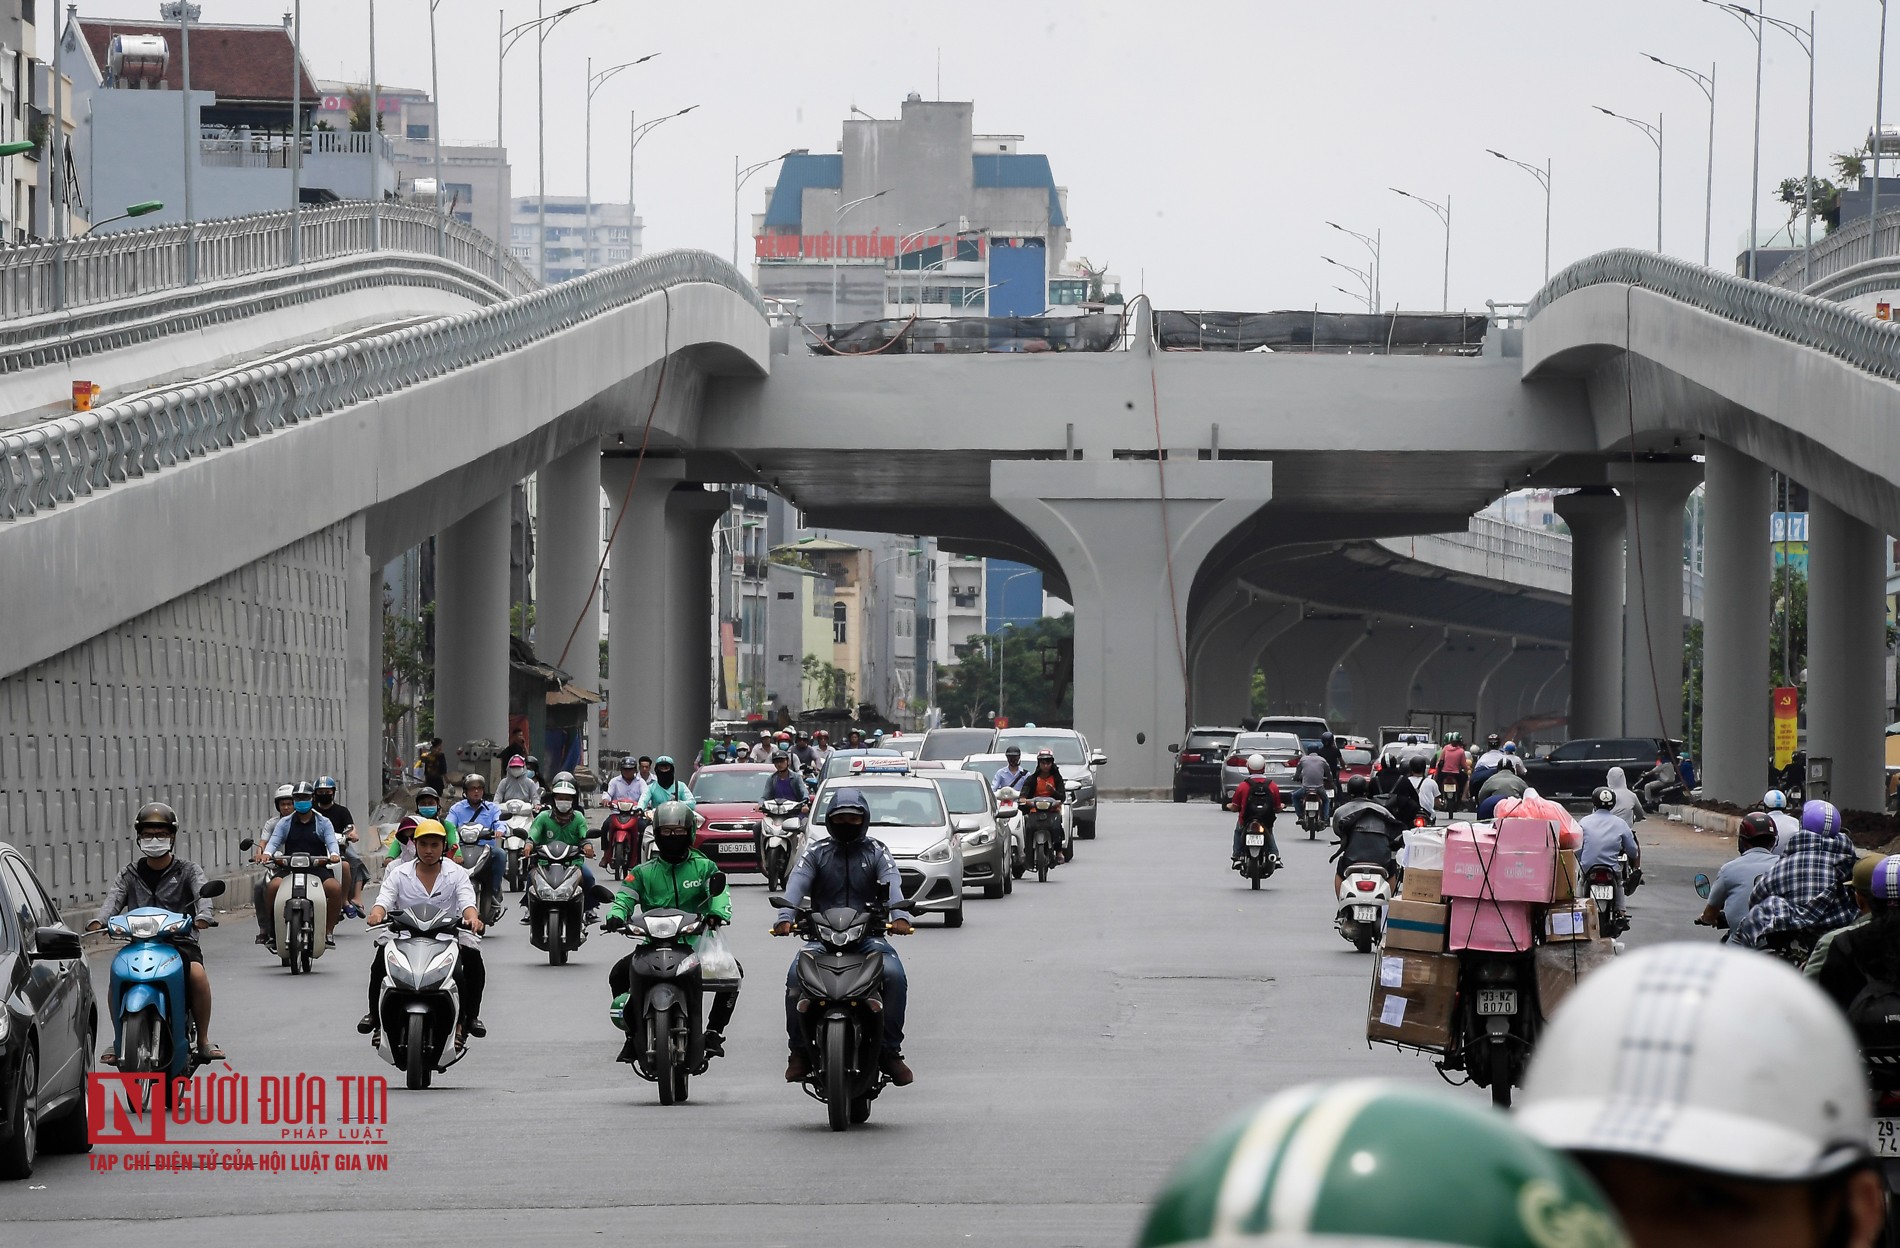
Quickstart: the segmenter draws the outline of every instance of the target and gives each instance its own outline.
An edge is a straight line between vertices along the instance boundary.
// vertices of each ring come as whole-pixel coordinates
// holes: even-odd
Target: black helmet
[[[1486,735],[1486,743],[1488,747],[1496,749],[1500,744],[1501,738],[1498,733],[1493,732]]]
[[[826,815],[827,830],[834,841],[842,845],[849,845],[863,838],[869,819],[868,802],[857,788],[844,788],[839,790]],[[855,814],[857,819],[840,819],[840,815]]]
[[[1751,846],[1769,847],[1773,845],[1777,837],[1777,828],[1772,818],[1766,812],[1750,812],[1742,817],[1738,831],[1739,840]]]
[[[148,828],[163,829],[176,836],[178,828],[178,821],[174,809],[166,803],[154,801],[141,806],[135,815],[134,826],[136,832]]]
[[[1004,753],[1006,758],[1020,758],[1022,752],[1020,746],[1011,743],[1006,749]]]
[[[293,791],[293,799],[310,799],[314,797],[315,787],[310,781],[300,781]]]
[[[1422,757],[1413,757],[1408,764],[1408,769],[1412,775],[1424,775],[1428,769],[1427,760]]]
[[[1615,808],[1617,798],[1614,791],[1607,787],[1599,787],[1592,793],[1594,804],[1599,808],[1607,811]]]
[[[1317,754],[1319,750],[1319,746],[1315,744],[1308,744],[1305,748],[1305,752],[1308,754]]]
[[[1365,776],[1354,775],[1349,778],[1346,786],[1348,795],[1355,798],[1363,798],[1367,795],[1370,786]]]
[[[1328,731],[1322,733],[1320,739],[1323,744],[1332,744],[1335,740],[1335,736],[1332,732]]]

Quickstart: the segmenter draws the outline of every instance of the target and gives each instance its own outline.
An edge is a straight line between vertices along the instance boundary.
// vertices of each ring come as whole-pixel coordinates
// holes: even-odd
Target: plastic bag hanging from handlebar
[[[742,977],[742,971],[739,963],[720,931],[715,929],[702,934],[696,945],[696,951],[700,960],[700,974],[703,983],[737,983]]]

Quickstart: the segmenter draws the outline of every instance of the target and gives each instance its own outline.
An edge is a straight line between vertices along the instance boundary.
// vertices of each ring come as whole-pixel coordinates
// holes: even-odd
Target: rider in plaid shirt
[[[1858,853],[1843,828],[1840,812],[1830,803],[1812,800],[1804,807],[1800,830],[1788,836],[1785,848],[1778,844],[1781,860],[1756,880],[1750,894],[1751,909],[1732,939],[1746,946],[1763,947],[1770,935],[1799,930],[1829,931],[1852,921],[1858,912],[1849,880]]]

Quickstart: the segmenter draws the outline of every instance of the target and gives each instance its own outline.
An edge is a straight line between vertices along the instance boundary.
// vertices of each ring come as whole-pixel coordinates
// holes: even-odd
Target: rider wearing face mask
[[[306,781],[298,784],[293,793],[293,813],[279,822],[269,839],[261,848],[261,859],[268,860],[280,855],[307,854],[319,861],[310,870],[321,878],[326,900],[326,947],[334,947],[333,930],[342,916],[343,900],[341,887],[334,874],[332,865],[341,862],[340,843],[331,822],[315,811],[315,786]],[[273,914],[275,897],[289,869],[280,867],[267,887],[266,906]]]
[[[655,761],[653,779],[647,784],[641,799],[641,808],[646,811],[652,811],[669,802],[683,802],[691,809],[696,809],[696,798],[684,782],[678,779],[673,758],[668,755],[662,755]]]
[[[495,800],[499,805],[518,800],[527,802],[531,805],[538,805],[542,795],[541,787],[529,774],[526,757],[516,754],[507,760],[505,773],[497,788]]]
[[[638,910],[675,908],[705,917],[710,928],[731,922],[732,910],[729,892],[710,895],[708,881],[718,869],[715,863],[694,847],[697,819],[692,809],[681,802],[668,802],[656,809],[653,816],[656,857],[635,867],[626,878],[603,924],[604,930],[617,930]],[[737,984],[716,991],[706,1025],[704,1048],[708,1055],[723,1056],[723,1032],[737,1006]],[[610,992],[615,998],[632,990],[631,953],[615,964],[609,975]],[[625,1046],[617,1060],[631,1062],[637,1029],[630,1028]]]
[[[257,840],[257,847],[253,853],[253,861],[262,861],[263,845],[267,844],[278,823],[292,814],[294,809],[294,785],[286,783],[278,786],[274,794],[275,814],[265,823]],[[271,937],[272,913],[268,901],[269,875],[260,874],[253,885],[253,906],[258,928],[255,944],[268,945]]]
[[[580,846],[583,858],[592,857],[596,851],[590,839],[591,829],[585,816],[579,809],[578,791],[572,776],[563,771],[555,776],[549,790],[549,808],[538,814],[530,825],[528,837],[532,847],[551,841],[560,841]],[[585,889],[591,892],[596,880],[583,860],[580,864]],[[593,922],[595,913],[590,898],[586,921]],[[530,912],[525,906],[521,921],[529,922]]]
[[[313,797],[314,808],[319,815],[329,820],[336,834],[343,859],[342,868],[343,881],[341,890],[346,902],[342,917],[362,917],[360,894],[367,877],[367,867],[354,847],[359,838],[352,812],[336,800],[338,784],[335,778],[325,775],[317,780]]]
[[[213,923],[212,901],[200,895],[207,878],[199,865],[175,856],[178,817],[169,805],[155,801],[142,806],[134,819],[139,858],[117,878],[87,930],[101,930],[109,918],[143,907],[155,907],[176,913],[195,915],[194,930],[202,930]],[[187,964],[187,991],[189,1006],[197,1028],[200,1059],[207,1062],[224,1059],[224,1052],[209,1041],[212,997],[201,948],[194,936],[177,937],[172,944]],[[102,1064],[116,1065],[116,1056],[110,1048],[101,1057]]]

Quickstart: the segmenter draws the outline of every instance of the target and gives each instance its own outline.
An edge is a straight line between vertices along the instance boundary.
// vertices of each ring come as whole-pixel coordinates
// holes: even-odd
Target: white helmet
[[[1771,789],[1765,793],[1762,799],[1762,806],[1768,810],[1785,810],[1789,804],[1786,794],[1780,789]]]
[[[1247,767],[1249,772],[1255,774],[1263,774],[1266,767],[1267,761],[1264,755],[1256,752],[1249,755],[1247,759]]]
[[[1855,1037],[1840,1010],[1820,990],[1778,960],[1720,945],[1673,942],[1623,956],[1581,980],[1539,1038],[1516,1117],[1523,1129],[1547,1145],[1566,1151],[1613,1154],[1769,1181],[1807,1181],[1835,1173],[1866,1158],[1868,1095]]]
[[[277,801],[294,798],[295,787],[289,783],[283,783],[276,787],[273,796],[273,802]]]

